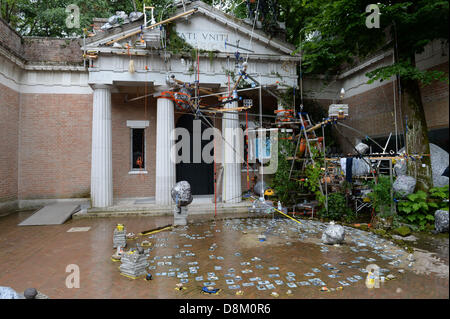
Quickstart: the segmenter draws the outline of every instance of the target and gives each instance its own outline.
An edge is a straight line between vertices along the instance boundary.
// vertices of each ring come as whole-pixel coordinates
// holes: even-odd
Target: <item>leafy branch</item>
[[[443,71],[433,70],[421,70],[411,65],[410,61],[403,61],[405,62],[395,63],[395,64],[379,68],[373,71],[366,73],[366,75],[369,79],[367,83],[370,84],[378,80],[382,81],[388,80],[393,76],[398,75],[403,78],[413,80],[417,80],[423,85],[427,85],[435,81],[439,81],[444,82],[448,84],[449,82],[448,74]]]

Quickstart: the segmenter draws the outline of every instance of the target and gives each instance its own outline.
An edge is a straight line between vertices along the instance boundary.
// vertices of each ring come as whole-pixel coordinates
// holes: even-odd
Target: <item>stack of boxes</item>
[[[134,277],[138,277],[147,274],[146,268],[149,264],[146,257],[145,253],[140,254],[137,250],[130,250],[122,255],[121,261],[122,263],[119,268],[121,273],[127,276]]]
[[[125,227],[121,224],[118,224],[114,230],[113,239],[113,248],[122,247],[122,248],[126,247],[126,231]]]

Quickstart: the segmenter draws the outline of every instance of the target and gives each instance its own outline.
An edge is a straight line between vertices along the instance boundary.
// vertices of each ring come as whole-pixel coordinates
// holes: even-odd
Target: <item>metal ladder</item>
[[[310,127],[314,126],[313,125],[307,112],[301,112],[299,117],[301,124],[301,130],[298,137],[295,150],[294,155],[292,159],[291,167],[289,177],[291,180],[293,169],[297,154],[302,135],[305,135],[306,145],[305,156],[307,151],[309,156],[309,162],[307,158],[303,163],[301,172],[306,168],[306,165],[310,163],[315,164],[315,162],[312,156],[311,147],[311,142],[317,141],[317,136],[314,130],[308,132],[303,119],[303,115],[306,115],[306,120]],[[319,188],[322,194],[323,194],[322,184],[319,182]],[[311,138],[308,137],[308,134],[312,134]]]

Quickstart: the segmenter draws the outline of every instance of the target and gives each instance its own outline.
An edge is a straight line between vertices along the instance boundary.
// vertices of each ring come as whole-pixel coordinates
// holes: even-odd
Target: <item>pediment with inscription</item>
[[[248,54],[279,55],[284,53],[279,50],[264,44],[259,41],[250,32],[250,35],[245,31],[232,28],[212,19],[206,15],[200,14],[196,14],[187,21],[180,20],[176,24],[176,31],[179,36],[193,47],[203,50],[225,52],[234,54],[237,50],[242,54]]]
[[[241,54],[278,56],[280,55],[289,56],[295,48],[281,39],[273,38],[259,30],[255,30],[252,26],[226,14],[200,1],[196,1],[185,8],[195,12],[170,22],[174,24],[174,29],[180,37],[193,47],[203,50],[234,54],[238,50]],[[135,50],[144,49],[149,50],[162,48],[166,36],[167,28],[163,31],[159,26],[150,30],[142,26],[143,20],[107,30],[88,40],[86,49],[120,49]],[[173,17],[183,14],[183,10],[178,10]]]

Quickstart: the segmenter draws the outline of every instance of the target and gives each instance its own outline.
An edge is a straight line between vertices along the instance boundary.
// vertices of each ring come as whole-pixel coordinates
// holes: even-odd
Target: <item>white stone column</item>
[[[224,203],[236,203],[241,202],[242,197],[241,182],[241,170],[243,138],[242,132],[239,125],[239,117],[237,111],[230,111],[223,113],[222,126],[222,133],[223,139],[222,143],[223,147],[223,179],[222,198]],[[238,101],[225,104],[224,108],[238,108]],[[233,98],[237,97],[237,92],[233,92]]]
[[[107,207],[113,204],[112,169],[112,142],[111,119],[111,90],[109,86],[103,85],[93,85],[93,104],[92,127],[92,143],[91,166],[91,197],[92,207]]]
[[[174,145],[174,102],[165,98],[158,98],[157,101],[156,146],[156,157],[155,200],[156,204],[163,205],[171,205],[172,201],[171,194],[171,190],[176,182],[176,155]]]

